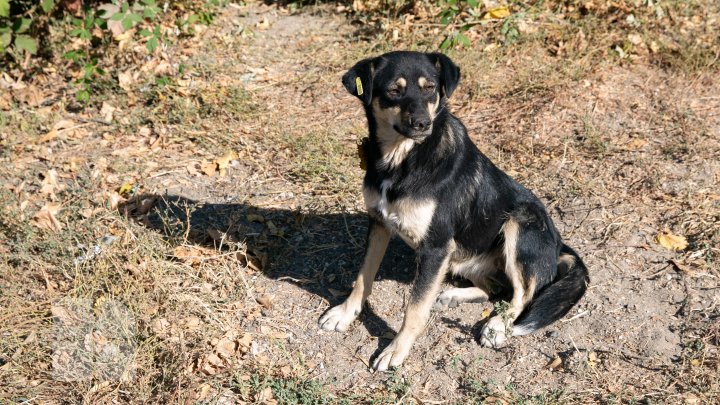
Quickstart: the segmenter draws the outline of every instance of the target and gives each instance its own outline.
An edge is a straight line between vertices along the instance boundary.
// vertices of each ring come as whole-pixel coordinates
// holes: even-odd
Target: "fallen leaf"
[[[252,335],[248,333],[245,333],[241,338],[237,340],[237,342],[240,346],[242,351],[245,352],[251,347],[252,341]]]
[[[130,70],[118,73],[118,83],[120,87],[124,90],[128,92],[132,89],[134,82],[135,84],[136,78]]]
[[[265,16],[261,22],[260,20],[257,24],[256,22],[256,27],[262,30],[265,30],[269,28],[270,27],[270,23],[267,17]]]
[[[265,294],[258,297],[256,298],[257,302],[267,309],[272,309],[273,304],[272,299],[273,301],[273,296],[271,295]]]
[[[216,172],[217,170],[217,163],[215,162],[205,162],[200,164],[200,168],[202,172],[208,176],[212,177]]]
[[[55,169],[52,169],[47,172],[42,182],[42,186],[40,192],[43,194],[53,195],[58,187],[58,181],[57,183],[58,174]]]
[[[229,358],[233,356],[237,350],[238,344],[234,341],[227,338],[223,338],[215,347],[216,353],[222,358]]]
[[[506,400],[500,397],[494,396],[489,396],[484,399],[483,403],[487,404],[491,404],[495,405],[499,404],[503,405],[507,405],[508,403]]]
[[[117,108],[113,106],[106,102],[103,102],[102,107],[100,112],[103,117],[105,121],[109,122],[113,121],[113,115]]]
[[[557,370],[561,368],[562,362],[561,358],[558,356],[556,356],[543,367],[546,369],[548,369],[553,371]]]
[[[50,231],[54,232],[58,232],[62,230],[61,223],[57,220],[56,216],[60,210],[61,207],[60,204],[54,204],[48,203],[37,212],[33,218],[32,222],[36,227]]]
[[[276,405],[278,401],[274,398],[272,390],[269,386],[260,392],[256,395],[256,402],[267,405]]]
[[[496,7],[490,9],[483,15],[482,19],[486,20],[495,19],[502,19],[507,17],[510,15],[510,11],[508,7],[504,6]]]
[[[196,399],[199,401],[203,401],[207,398],[211,388],[210,384],[205,383],[200,386],[196,395]]]
[[[117,209],[120,202],[125,201],[125,198],[123,197],[118,193],[113,191],[114,192],[109,192],[105,193],[110,209],[114,210]]]
[[[225,175],[225,171],[228,166],[232,160],[238,159],[237,153],[233,151],[229,151],[220,158],[216,159],[215,162],[220,173],[221,177]]]
[[[595,352],[589,352],[588,355],[588,364],[591,368],[595,368],[597,364],[597,356]]]
[[[692,276],[695,275],[695,271],[694,271],[683,264],[680,261],[676,260],[669,260],[669,263],[671,263],[676,271]]]
[[[129,194],[133,189],[133,184],[131,183],[125,183],[121,185],[117,192],[121,195],[125,194]]]
[[[658,243],[667,249],[676,251],[680,250],[684,250],[689,245],[685,237],[672,234],[670,231],[664,230],[658,234],[656,238]]]
[[[39,105],[43,102],[45,98],[40,90],[37,86],[31,84],[29,85],[24,85],[16,87],[13,91],[13,95],[16,100],[21,103],[26,104],[30,107],[35,107]]]

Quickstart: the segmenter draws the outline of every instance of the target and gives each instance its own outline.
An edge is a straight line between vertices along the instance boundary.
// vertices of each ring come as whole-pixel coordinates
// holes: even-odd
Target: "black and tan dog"
[[[553,322],[565,315],[584,293],[589,279],[587,270],[578,255],[564,243],[542,204],[537,197],[496,167],[471,141],[463,124],[447,110],[446,101],[458,84],[461,71],[447,56],[437,53],[394,52],[360,61],[342,77],[344,87],[364,103],[369,127],[369,139],[362,148],[367,164],[363,193],[370,220],[366,255],[352,292],[345,302],[327,311],[319,320],[322,329],[345,331],[359,314],[366,300],[392,234],[397,234],[417,252],[418,269],[402,327],[392,342],[374,361],[373,368],[380,371],[402,364],[416,339],[426,326],[431,309],[487,300],[493,287],[505,287],[512,295],[509,308],[490,318],[481,331],[480,341],[483,346],[500,348],[508,337],[528,334]],[[469,279],[475,287],[451,289],[440,293],[442,282],[448,273]]]

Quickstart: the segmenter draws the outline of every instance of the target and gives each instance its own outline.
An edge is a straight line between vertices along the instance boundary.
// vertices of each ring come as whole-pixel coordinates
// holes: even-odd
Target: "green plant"
[[[38,51],[38,39],[33,35],[42,31],[41,24],[35,24],[36,21],[46,21],[48,15],[54,10],[55,6],[54,0],[42,0],[38,2],[30,1],[18,1],[11,4],[9,0],[0,0],[0,57],[9,55],[18,61],[25,54],[35,55]]]
[[[441,24],[450,27],[450,32],[440,46],[441,49],[455,48],[458,44],[467,47],[471,45],[470,40],[464,33],[472,27],[473,23],[464,16],[477,17],[481,16],[477,13],[478,0],[439,0],[443,8],[438,16]]]

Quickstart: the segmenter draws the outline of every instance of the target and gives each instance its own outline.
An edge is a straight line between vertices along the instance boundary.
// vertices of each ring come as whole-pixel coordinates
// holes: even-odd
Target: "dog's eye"
[[[423,88],[424,91],[431,92],[435,91],[436,85],[433,83],[427,83]]]

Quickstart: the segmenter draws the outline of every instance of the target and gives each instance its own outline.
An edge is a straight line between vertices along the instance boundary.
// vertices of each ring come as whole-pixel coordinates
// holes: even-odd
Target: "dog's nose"
[[[418,131],[423,132],[430,128],[431,122],[429,118],[427,117],[415,118],[411,117],[410,122],[412,129]]]

